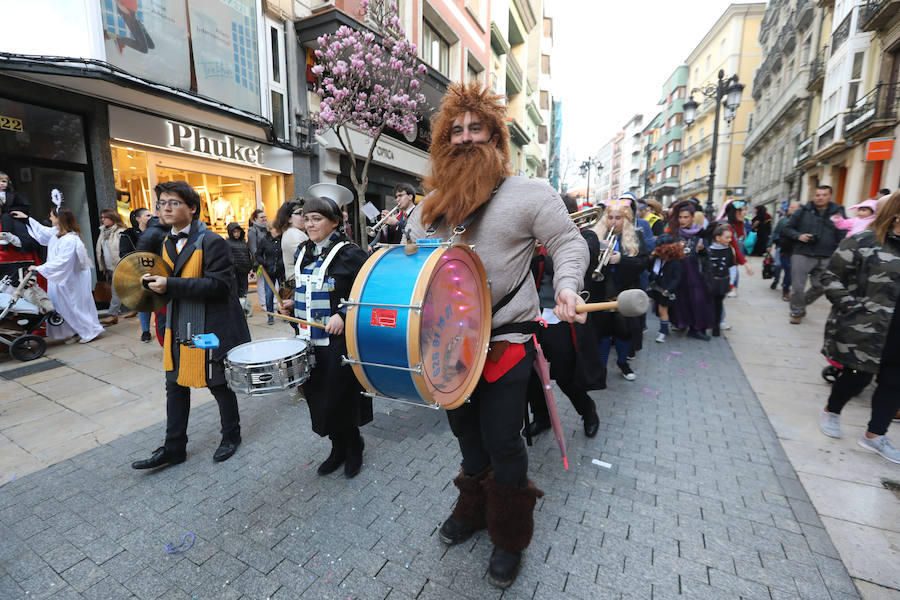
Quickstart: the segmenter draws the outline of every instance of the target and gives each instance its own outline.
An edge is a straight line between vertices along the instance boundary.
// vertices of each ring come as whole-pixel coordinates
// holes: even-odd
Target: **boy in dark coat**
[[[253,258],[248,245],[244,238],[244,230],[237,222],[233,222],[227,225],[227,242],[231,250],[234,263],[234,270],[237,286],[237,294],[242,303],[246,297],[248,290],[248,277],[251,270],[252,270]]]
[[[241,441],[238,408],[235,393],[226,386],[223,361],[228,351],[240,344],[250,341],[250,334],[237,297],[233,257],[226,241],[206,228],[198,219],[201,198],[184,180],[158,184],[155,190],[158,198],[157,209],[161,222],[171,229],[158,252],[173,271],[173,277],[146,276],[145,280],[152,292],[169,294],[164,350],[164,365],[166,373],[167,421],[165,445],[157,449],[150,458],[132,463],[132,468],[145,469],[183,462],[186,457],[187,427],[190,404],[190,388],[208,387],[218,403],[222,427],[222,441],[212,458],[218,463],[232,457]],[[207,350],[193,347],[190,340],[191,334],[212,333],[219,338],[219,347]]]

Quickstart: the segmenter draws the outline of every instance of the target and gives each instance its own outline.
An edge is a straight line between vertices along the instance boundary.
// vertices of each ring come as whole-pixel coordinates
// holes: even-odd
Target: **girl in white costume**
[[[48,336],[52,339],[62,339],[77,334],[81,343],[86,343],[94,339],[105,330],[99,323],[92,293],[91,263],[80,235],[80,229],[71,210],[54,205],[51,209],[50,216],[52,227],[45,227],[32,218],[28,217],[28,231],[35,240],[48,248],[47,259],[43,265],[28,267],[45,277],[48,282],[48,294],[56,310],[66,321],[60,326],[48,325]],[[23,213],[13,214],[14,218],[27,218]]]

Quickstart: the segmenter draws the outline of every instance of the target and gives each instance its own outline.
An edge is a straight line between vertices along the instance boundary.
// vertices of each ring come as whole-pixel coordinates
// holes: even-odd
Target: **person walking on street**
[[[827,267],[829,259],[845,235],[844,231],[838,229],[831,218],[836,215],[844,216],[843,208],[832,201],[832,188],[827,185],[816,186],[813,200],[794,212],[781,234],[793,243],[793,251],[791,263],[792,279],[790,302],[790,323],[799,325],[806,314],[806,308],[824,293],[824,289],[821,278]],[[805,288],[809,279],[809,289]]]
[[[881,206],[871,227],[842,241],[821,278],[827,298],[833,305],[826,325],[823,352],[827,357],[843,366],[832,388],[827,405],[820,415],[820,427],[827,436],[841,438],[840,414],[843,407],[851,398],[861,393],[877,375],[877,384],[871,399],[871,417],[865,433],[857,442],[862,448],[880,455],[889,461],[900,464],[900,453],[886,436],[889,425],[900,409],[900,192],[895,192]]]
[[[226,241],[198,220],[202,199],[186,181],[171,181],[156,185],[157,207],[161,222],[170,228],[169,234],[157,252],[174,272],[171,277],[145,275],[144,280],[152,292],[169,295],[163,357],[165,376],[167,422],[164,445],[153,452],[150,458],[133,462],[132,469],[151,469],[184,462],[186,458],[187,430],[190,407],[190,388],[208,388],[219,406],[222,439],[212,458],[217,462],[225,461],[234,454],[241,442],[237,397],[225,382],[224,358],[229,350],[251,339],[237,296],[232,254]],[[208,350],[194,347],[191,334],[210,333],[217,335],[219,346]]]
[[[792,279],[791,259],[793,244],[791,240],[783,235],[783,231],[792,214],[802,206],[799,202],[791,202],[787,209],[787,213],[781,217],[773,229],[772,236],[770,240],[770,253],[774,250],[775,264],[773,282],[770,287],[774,290],[777,286],[780,278],[782,286],[782,300],[789,302]]]
[[[148,209],[144,208],[139,208],[131,211],[129,218],[132,227],[122,232],[119,245],[120,259],[137,250],[140,238],[147,227],[152,215]],[[138,316],[142,332],[141,337],[141,341],[148,344],[152,338],[150,331],[151,312],[137,312],[136,315]],[[131,313],[125,315],[125,318],[129,318],[134,315]]]
[[[102,209],[100,219],[101,223],[95,249],[97,261],[100,268],[98,274],[105,281],[112,282],[112,276],[120,259],[120,236],[126,229],[123,219],[114,209]],[[106,317],[99,321],[104,325],[110,325],[118,323],[118,316],[122,308],[122,304],[116,293],[114,287],[110,286],[111,296]]]
[[[462,470],[453,482],[460,492],[455,508],[439,529],[439,538],[449,545],[462,543],[485,525],[494,547],[487,567],[490,583],[505,589],[516,579],[524,550],[529,546],[534,530],[534,509],[543,492],[528,478],[528,456],[522,436],[527,387],[536,353],[533,338],[540,313],[539,298],[529,269],[536,242],[541,242],[553,260],[555,313],[560,320],[585,322],[587,315],[575,313],[588,261],[588,247],[555,190],[541,181],[511,175],[506,107],[501,96],[493,95],[477,83],[450,85],[432,125],[431,174],[425,181],[426,198],[409,218],[405,236],[407,242],[429,237],[448,239],[457,226],[462,228],[461,242],[477,246],[491,284],[492,303],[499,305],[492,319],[491,341],[485,368],[470,401],[446,414],[462,455]]]
[[[245,315],[250,315],[249,303],[245,304],[248,290],[248,278],[249,274],[252,269],[253,260],[247,243],[244,239],[244,231],[238,222],[232,222],[227,225],[227,241],[233,257],[237,294],[244,310]]]

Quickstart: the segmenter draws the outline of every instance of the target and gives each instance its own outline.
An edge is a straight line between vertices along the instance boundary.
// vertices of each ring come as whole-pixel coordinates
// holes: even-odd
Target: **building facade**
[[[683,105],[687,95],[688,65],[680,65],[673,72],[664,84],[662,90],[662,96],[658,104],[663,107],[652,123],[652,127],[644,133],[649,147],[644,161],[645,175],[644,179],[650,183],[649,194],[664,206],[670,205],[678,192],[681,179],[681,163],[684,146],[684,112]]]
[[[794,161],[802,174],[800,199],[808,198],[816,185],[831,185],[834,201],[849,207],[865,199],[877,197],[881,188],[896,189],[900,184],[900,161],[895,156],[895,142],[898,132],[900,49],[900,2],[877,2],[855,3],[837,0],[821,7],[822,30],[817,77],[811,81],[811,107],[810,123],[799,142]]]
[[[236,0],[228,3],[160,2],[154,9],[131,12],[121,2],[61,3],[48,0],[11,4],[5,16],[17,22],[0,41],[0,111],[14,126],[0,132],[0,168],[30,200],[35,217],[46,218],[51,189],[59,189],[78,220],[88,252],[92,254],[100,209],[112,208],[127,216],[132,209],[155,207],[154,186],[161,182],[183,178],[193,185],[202,198],[201,217],[221,234],[229,220],[246,221],[254,209],[264,208],[271,216],[284,200],[295,196],[309,178],[309,147],[292,107],[296,91],[289,65],[297,61],[289,25],[293,19],[291,3]]]
[[[641,180],[640,174],[642,165],[641,161],[642,137],[644,118],[643,114],[636,114],[627,122],[623,128],[622,151],[621,184],[620,194],[629,191],[638,195],[640,190]]]
[[[761,63],[754,76],[751,94],[756,103],[744,148],[747,193],[752,203],[766,205],[771,209],[779,209],[791,200],[807,197],[800,180],[800,171],[794,158],[804,139],[818,105],[814,101],[811,93],[824,72],[823,50],[819,50],[821,41],[822,13],[811,0],[793,0],[785,3],[771,3],[767,8],[759,28],[758,40],[763,52]]]
[[[743,153],[755,106],[750,87],[762,53],[758,40],[761,24],[766,8],[765,3],[731,4],[686,59],[688,73],[687,92],[699,103],[695,120],[689,127],[684,128],[682,144],[683,148],[679,174],[681,185],[677,192],[677,199],[695,197],[705,206],[709,193],[709,170],[713,146],[717,145],[716,167],[712,203],[719,208],[727,197],[742,197],[745,193],[744,162]],[[720,70],[726,79],[736,74],[745,87],[742,100],[731,123],[725,117],[725,106],[721,107],[717,144],[712,141],[716,112],[716,100],[694,91],[716,86]]]

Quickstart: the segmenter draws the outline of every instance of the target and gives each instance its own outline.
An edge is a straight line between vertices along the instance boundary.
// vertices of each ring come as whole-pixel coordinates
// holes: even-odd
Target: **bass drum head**
[[[308,346],[307,342],[296,338],[275,338],[244,343],[231,349],[227,354],[227,360],[232,363],[239,364],[252,364],[273,362],[305,351]]]
[[[490,297],[485,270],[480,260],[467,246],[454,245],[442,253],[426,285],[417,346],[423,367],[424,395],[445,409],[453,409],[463,404],[473,391],[480,378],[486,357],[490,334]],[[418,288],[414,297],[421,298]]]

